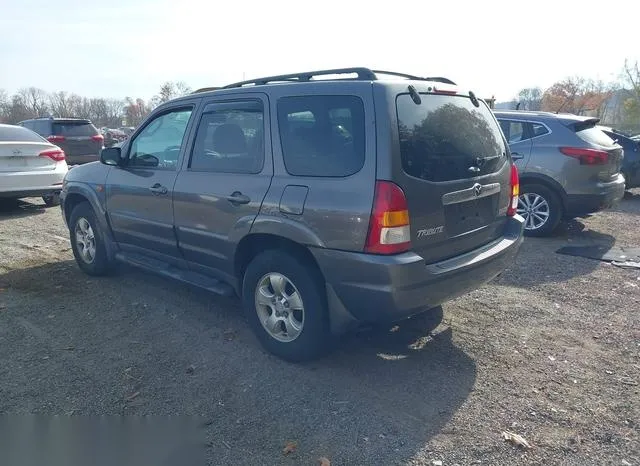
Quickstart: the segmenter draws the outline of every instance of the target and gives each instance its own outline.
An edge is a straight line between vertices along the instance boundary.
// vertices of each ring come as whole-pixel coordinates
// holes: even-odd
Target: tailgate
[[[402,162],[402,171],[394,174],[394,179],[404,190],[410,214],[412,249],[429,263],[452,257],[477,248],[501,236],[507,219],[506,212],[510,197],[510,161],[501,131],[493,115],[485,104],[466,95],[420,94],[419,104],[407,92],[396,97],[399,143],[399,156]]]
[[[570,121],[566,124],[569,128],[574,130],[576,135],[591,149],[607,151],[608,155],[604,164],[593,165],[592,167],[586,167],[595,171],[599,181],[606,182],[615,180],[619,174],[621,170],[624,157],[624,152],[622,146],[618,145],[615,141],[597,126],[599,119],[595,118],[587,118],[576,121]]]
[[[103,145],[103,138],[95,127],[89,121],[77,120],[55,120],[52,126],[53,135],[55,138],[55,143],[63,149],[68,156],[95,155],[99,155]]]

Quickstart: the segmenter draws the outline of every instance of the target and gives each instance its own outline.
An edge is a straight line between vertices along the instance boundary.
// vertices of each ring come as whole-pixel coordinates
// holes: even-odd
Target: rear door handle
[[[517,152],[512,152],[511,154],[511,158],[514,160],[520,160],[524,158],[524,155],[521,154]]]
[[[227,200],[233,204],[238,205],[243,204],[247,204],[252,200],[247,196],[238,191],[237,191],[226,197]]]
[[[167,188],[159,183],[157,183],[148,188],[152,193],[157,194],[163,194],[161,195],[167,194],[168,190]]]

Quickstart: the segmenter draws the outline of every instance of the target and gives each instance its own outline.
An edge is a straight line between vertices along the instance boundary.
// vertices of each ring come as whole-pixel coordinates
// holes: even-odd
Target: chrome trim
[[[442,196],[442,205],[450,205],[482,198],[496,194],[501,191],[501,187],[500,183],[492,183],[484,185],[477,183],[467,189],[447,193]]]

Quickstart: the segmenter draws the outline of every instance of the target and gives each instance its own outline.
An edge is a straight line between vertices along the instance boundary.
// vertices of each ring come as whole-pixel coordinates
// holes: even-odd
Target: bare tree
[[[55,92],[49,95],[49,104],[51,111],[52,115],[58,117],[71,117],[73,113],[71,106],[70,96],[67,92],[63,91]]]
[[[169,81],[162,84],[162,85],[158,94],[155,95],[151,100],[151,105],[155,107],[161,104],[178,97],[186,95],[192,92],[191,88],[185,83],[181,81],[175,82]]]
[[[519,109],[522,110],[529,110],[536,111],[541,109],[543,93],[541,88],[537,87],[532,88],[525,88],[521,90],[518,94],[518,103],[520,104]]]
[[[128,125],[135,126],[139,125],[140,123],[149,112],[150,110],[142,99],[138,98],[134,100],[133,98],[127,97],[125,107],[125,114]]]
[[[47,93],[41,89],[33,87],[19,89],[18,93],[21,97],[27,109],[33,117],[47,116],[48,111],[48,107],[47,103],[48,97]]]

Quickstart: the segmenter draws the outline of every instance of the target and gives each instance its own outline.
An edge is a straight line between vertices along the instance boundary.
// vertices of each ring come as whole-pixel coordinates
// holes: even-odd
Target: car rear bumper
[[[583,215],[614,207],[620,202],[624,195],[625,187],[624,177],[619,175],[616,181],[608,183],[598,183],[596,192],[592,194],[567,194],[566,201],[566,210],[568,216],[576,216]]]
[[[53,185],[53,186],[22,189],[20,190],[0,191],[0,198],[14,198],[37,197],[46,196],[58,193],[62,190],[62,185]]]
[[[327,282],[330,307],[340,306],[341,310],[331,309],[332,315],[348,313],[353,320],[367,323],[390,322],[403,319],[422,312],[475,289],[494,278],[514,261],[522,241],[523,219],[517,215],[509,220],[503,237],[477,249],[453,258],[431,264],[425,264],[423,258],[411,252],[392,256],[385,256],[321,249],[312,250]]]
[[[98,154],[82,155],[70,155],[66,154],[66,161],[68,165],[78,165],[93,162],[100,160],[100,156]]]
[[[54,170],[22,171],[24,172],[4,172],[0,173],[0,197],[7,198],[38,197],[53,194],[61,191],[64,178],[67,172],[67,166],[63,163],[58,163]]]

